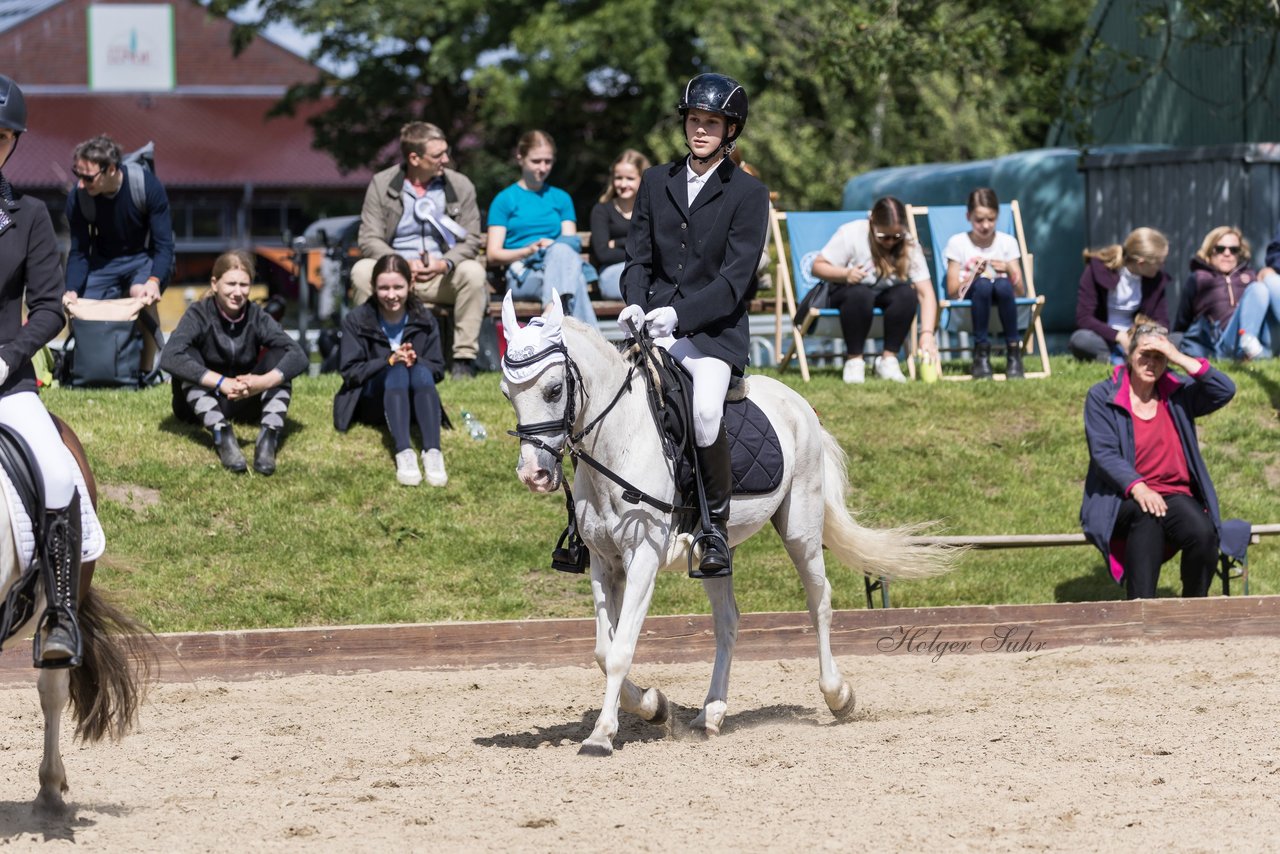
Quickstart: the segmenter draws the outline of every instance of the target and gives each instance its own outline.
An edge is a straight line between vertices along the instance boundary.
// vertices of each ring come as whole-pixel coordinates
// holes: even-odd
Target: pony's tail
[[[823,543],[842,563],[871,577],[885,576],[891,579],[921,578],[945,573],[954,569],[961,550],[916,542],[912,539],[932,526],[929,522],[884,529],[873,529],[860,526],[846,507],[847,471],[847,457],[836,439],[826,429],[820,428],[823,442],[823,471],[824,511]]]
[[[149,682],[154,654],[149,641],[152,635],[144,626],[103,599],[92,587],[80,599],[78,616],[82,639],[82,664],[70,671],[70,698],[76,723],[76,736],[86,743],[97,742],[105,736],[118,741],[136,725],[138,710]]]

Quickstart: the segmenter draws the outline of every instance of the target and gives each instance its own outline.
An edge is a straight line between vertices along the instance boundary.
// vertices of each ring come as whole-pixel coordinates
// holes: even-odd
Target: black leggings
[[[860,284],[837,286],[832,289],[830,307],[839,309],[841,326],[848,356],[862,356],[873,320],[873,310],[878,307],[883,310],[884,350],[895,354],[903,345],[918,306],[918,296],[911,282],[899,282],[878,293],[868,286]]]
[[[1212,519],[1198,500],[1186,495],[1166,495],[1167,514],[1163,517],[1156,517],[1144,512],[1133,498],[1125,499],[1121,504],[1113,536],[1126,540],[1124,559],[1126,592],[1129,599],[1155,598],[1160,569],[1166,558],[1166,548],[1174,553],[1181,551],[1182,597],[1205,597],[1216,568],[1219,549],[1218,537]]]

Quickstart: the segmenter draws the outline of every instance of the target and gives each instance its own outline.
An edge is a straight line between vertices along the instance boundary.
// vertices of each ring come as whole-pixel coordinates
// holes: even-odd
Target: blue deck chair
[[[781,352],[785,330],[789,328],[791,337],[779,362],[779,370],[786,370],[793,358],[798,358],[803,379],[807,382],[810,378],[803,338],[820,318],[839,318],[838,309],[812,309],[797,324],[793,322],[799,304],[818,281],[812,274],[813,260],[840,226],[859,218],[859,213],[851,211],[802,212],[786,212],[771,210],[770,225],[778,260],[778,285],[782,298],[777,301],[775,312],[777,324],[775,346]],[[914,380],[916,373],[914,358],[917,320],[913,319],[904,349],[909,374]],[[882,321],[878,320],[873,323],[868,342],[884,337]],[[884,313],[877,307],[874,315],[880,319]],[[787,237],[783,237],[784,223]]]
[[[940,353],[958,353],[968,349],[967,338],[972,332],[972,302],[967,299],[948,299],[946,285],[947,262],[944,255],[945,245],[952,235],[970,230],[964,205],[949,206],[908,207],[909,219],[913,233],[919,238],[920,217],[924,218],[928,227],[935,286],[938,299],[938,341]],[[1020,262],[1026,287],[1026,296],[1017,298],[1019,326],[1023,331],[1023,349],[1026,354],[1039,352],[1041,369],[1025,371],[1028,378],[1042,378],[1050,375],[1051,368],[1047,356],[1041,316],[1045,298],[1035,290],[1033,256],[1028,252],[1018,202],[1014,200],[1000,207],[995,229],[1014,236],[1018,243],[1021,255]],[[993,335],[1004,332],[994,309],[991,318],[991,331]],[[942,374],[942,380],[971,380],[969,374]],[[994,379],[1003,380],[1005,374],[995,374]]]

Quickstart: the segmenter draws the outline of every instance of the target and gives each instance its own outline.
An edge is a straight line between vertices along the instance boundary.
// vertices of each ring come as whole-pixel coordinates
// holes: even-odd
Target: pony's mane
[[[604,338],[596,327],[572,317],[566,316],[562,322],[562,327],[567,331],[573,333],[575,338],[590,347],[592,360],[599,359],[608,364],[622,363],[623,357],[616,347]]]

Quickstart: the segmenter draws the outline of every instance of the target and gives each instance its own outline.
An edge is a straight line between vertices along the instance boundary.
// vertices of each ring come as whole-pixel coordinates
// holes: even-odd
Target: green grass
[[[489,426],[489,441],[477,443],[460,430],[446,431],[443,444],[451,481],[445,489],[397,487],[391,455],[378,430],[357,426],[344,436],[332,430],[331,401],[339,383],[335,376],[299,380],[276,476],[234,476],[222,470],[204,432],[173,420],[167,386],[143,392],[48,390],[44,402],[77,429],[95,468],[109,545],[95,580],[157,631],[425,621],[591,616],[589,583],[548,569],[549,552],[564,522],[562,496],[533,496],[514,478],[517,442],[505,434],[515,416],[498,391],[495,374],[467,383],[445,382],[442,396],[455,421],[462,408],[475,412]],[[1081,418],[1083,396],[1103,368],[1055,358],[1053,378],[1019,383],[957,383],[844,386],[834,371],[820,372],[805,386],[793,370],[782,378],[804,393],[849,454],[850,504],[865,525],[938,520],[938,533],[969,534],[1075,532],[1086,460]],[[1228,369],[1240,389],[1234,402],[1200,424],[1201,443],[1226,516],[1280,523],[1280,362]],[[894,585],[894,605],[910,606],[1100,600],[1121,597],[1092,548],[972,552],[950,576]],[[735,586],[743,611],[803,610],[803,591],[775,533],[769,528],[738,550]],[[706,612],[701,585],[673,572],[659,578],[651,613]],[[1251,549],[1252,592],[1280,593],[1280,537]],[[862,582],[854,572],[828,559],[836,608],[862,608]],[[1165,569],[1162,594],[1175,594],[1176,567]],[[237,428],[248,454],[256,427]]]

